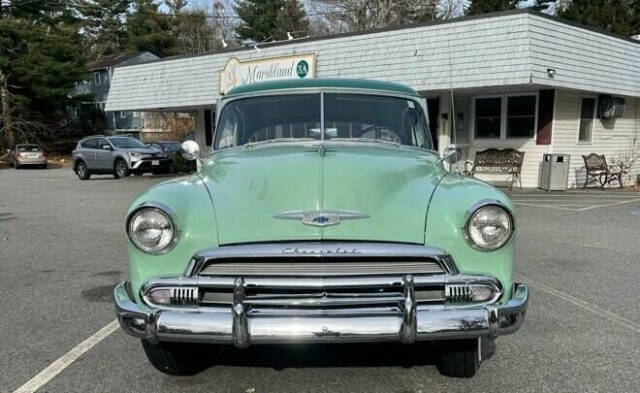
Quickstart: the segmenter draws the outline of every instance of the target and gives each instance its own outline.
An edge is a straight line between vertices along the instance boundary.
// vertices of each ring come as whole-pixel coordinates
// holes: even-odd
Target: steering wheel
[[[384,126],[374,125],[364,129],[360,135],[360,138],[375,139],[389,141],[401,144],[402,141],[398,134],[396,130],[390,127]]]

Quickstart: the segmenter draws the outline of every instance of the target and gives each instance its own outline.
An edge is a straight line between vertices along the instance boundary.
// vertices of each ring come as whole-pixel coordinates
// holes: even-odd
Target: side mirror
[[[440,162],[446,161],[457,154],[457,146],[454,144],[451,145],[447,146],[443,152],[440,158]]]
[[[181,146],[182,153],[182,157],[186,160],[190,161],[200,159],[200,152],[199,145],[194,141],[188,140],[183,142]]]

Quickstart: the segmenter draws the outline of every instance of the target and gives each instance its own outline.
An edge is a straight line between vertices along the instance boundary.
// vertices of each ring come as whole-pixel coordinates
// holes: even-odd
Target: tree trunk
[[[6,77],[2,71],[0,71],[0,97],[1,113],[3,122],[4,140],[4,148],[10,149],[13,148],[14,143],[14,139],[12,127],[12,120],[10,112],[10,107],[8,86],[8,82]]]

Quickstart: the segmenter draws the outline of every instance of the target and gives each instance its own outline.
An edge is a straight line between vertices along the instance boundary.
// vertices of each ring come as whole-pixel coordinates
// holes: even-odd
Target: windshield
[[[169,143],[159,143],[159,147],[164,150],[167,151],[173,152],[177,152],[181,151],[181,144],[179,143],[167,142]]]
[[[22,152],[39,152],[40,150],[39,146],[35,145],[18,145],[17,147],[17,151]]]
[[[430,149],[431,145],[426,121],[420,105],[412,99],[364,94],[324,93],[324,140],[346,140],[379,141]],[[223,109],[216,134],[215,150],[252,143],[276,140],[318,140],[322,138],[322,131],[320,127],[321,113],[321,94],[291,94],[240,99],[230,102]]]
[[[144,148],[148,147],[138,140],[134,138],[126,137],[118,137],[116,138],[109,138],[109,140],[115,147],[123,149]]]

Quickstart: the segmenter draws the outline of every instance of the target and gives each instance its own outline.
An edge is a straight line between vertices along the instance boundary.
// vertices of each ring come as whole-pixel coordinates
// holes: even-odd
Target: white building
[[[117,68],[114,73],[106,111],[197,111],[196,139],[202,146],[209,145],[216,102],[225,83],[240,83],[219,80],[225,65],[245,70],[251,66],[274,67],[287,60],[312,59],[307,77],[344,77],[386,80],[409,85],[428,98],[430,123],[440,151],[453,142],[462,148],[463,159],[473,160],[475,152],[491,147],[502,148],[512,147],[525,152],[522,181],[524,187],[537,187],[539,179],[540,165],[543,153],[567,153],[571,155],[569,186],[581,186],[585,176],[584,165],[581,155],[593,152],[606,155],[609,161],[626,159],[638,153],[640,128],[640,42],[581,27],[554,17],[528,10],[516,10],[411,26],[274,43],[257,49],[247,48],[209,54],[174,58]],[[624,103],[613,117],[601,117],[607,102]],[[637,161],[626,181],[635,183],[640,167]],[[283,75],[265,72],[259,75],[264,79]]]

